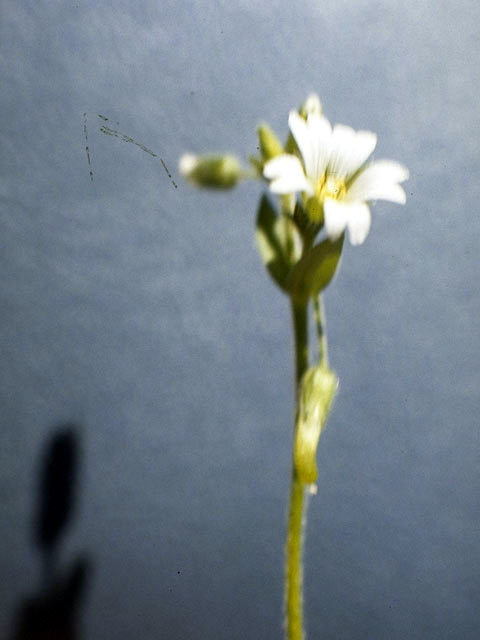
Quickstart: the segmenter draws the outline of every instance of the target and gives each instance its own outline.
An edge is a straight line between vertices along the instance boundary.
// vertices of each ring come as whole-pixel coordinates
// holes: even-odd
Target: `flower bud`
[[[281,143],[271,128],[266,124],[261,124],[257,130],[261,154],[264,161],[266,161],[285,152]]]
[[[183,177],[195,186],[216,189],[228,189],[234,187],[242,176],[242,169],[239,162],[235,156],[229,155],[215,155],[199,156],[192,154],[185,154],[180,158],[179,165],[179,170]]]
[[[322,113],[322,105],[317,94],[311,93],[307,98],[303,104],[300,109],[300,115],[305,118],[312,113],[319,115]]]
[[[310,114],[322,115],[322,105],[317,94],[311,93],[307,98],[303,104],[300,107],[298,111],[300,116],[306,121]],[[298,153],[299,150],[295,140],[291,132],[290,131],[285,147],[285,152],[289,154]]]
[[[316,452],[320,436],[326,422],[338,385],[338,380],[334,372],[322,365],[309,368],[301,380],[294,446],[294,463],[296,475],[300,482],[310,485],[315,484],[318,476],[316,461]]]

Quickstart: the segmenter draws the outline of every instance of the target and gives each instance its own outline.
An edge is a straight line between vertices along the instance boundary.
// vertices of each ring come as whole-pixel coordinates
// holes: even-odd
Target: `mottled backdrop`
[[[310,638],[369,640],[477,639],[480,635],[479,382],[479,246],[480,5],[473,0],[335,0],[299,2],[238,0],[80,2],[4,0],[0,33],[1,105],[0,252],[0,409],[0,636],[11,638],[21,600],[40,588],[41,559],[32,542],[41,458],[53,430],[65,421],[77,424],[81,447],[76,516],[61,542],[59,566],[67,569],[79,553],[88,556],[89,576],[78,619],[85,639],[281,639],[284,528],[290,465],[292,364],[288,304],[264,273],[253,244],[254,214],[262,185],[250,182],[225,195],[191,190],[178,175],[177,162],[182,151],[232,150],[243,156],[256,151],[255,124],[264,119],[284,136],[288,111],[316,90],[331,120],[378,132],[377,158],[391,157],[410,167],[406,207],[378,203],[371,232],[363,247],[347,247],[338,277],[326,296],[331,363],[341,379],[341,390],[319,450],[319,492],[310,504],[306,564],[306,608]],[[148,148],[155,156],[121,137],[122,133]],[[102,134],[102,124],[121,134]],[[87,128],[90,164],[84,147]]]

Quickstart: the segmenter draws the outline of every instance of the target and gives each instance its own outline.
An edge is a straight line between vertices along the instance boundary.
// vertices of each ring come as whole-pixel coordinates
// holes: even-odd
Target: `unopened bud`
[[[311,93],[307,98],[303,104],[300,109],[300,115],[307,119],[309,114],[315,114],[320,115],[322,112],[322,105],[317,94]]]
[[[281,143],[271,128],[266,124],[261,124],[257,130],[261,154],[264,161],[266,161],[285,152]]]
[[[294,445],[294,464],[297,477],[300,482],[309,485],[315,485],[318,475],[316,460],[316,452],[320,436],[326,422],[338,385],[338,380],[334,372],[324,366],[320,365],[307,370],[302,379],[301,384]]]
[[[179,170],[183,177],[196,186],[215,189],[228,189],[234,187],[243,174],[241,166],[236,157],[231,155],[215,155],[199,156],[192,154],[185,154],[180,158],[179,165]]]

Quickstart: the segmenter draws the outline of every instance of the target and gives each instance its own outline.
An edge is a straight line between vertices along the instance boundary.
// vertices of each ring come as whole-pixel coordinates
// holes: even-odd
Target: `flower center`
[[[322,201],[328,197],[336,200],[340,200],[344,198],[346,191],[345,180],[331,175],[324,174],[317,182],[315,186],[315,194],[320,201]]]

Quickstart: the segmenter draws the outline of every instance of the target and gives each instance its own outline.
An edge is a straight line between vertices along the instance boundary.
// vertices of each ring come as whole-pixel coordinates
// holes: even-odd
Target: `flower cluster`
[[[362,244],[367,236],[371,225],[370,202],[382,199],[401,204],[406,203],[406,195],[400,184],[408,179],[409,172],[402,164],[389,160],[380,160],[366,164],[376,145],[377,136],[371,131],[354,131],[351,127],[340,124],[332,125],[322,113],[322,107],[317,94],[311,94],[301,108],[290,112],[288,122],[291,134],[290,142],[284,147],[267,125],[262,125],[258,130],[262,160],[252,159],[259,175],[268,181],[271,192],[283,196],[300,193],[307,215],[312,222],[324,224],[329,240],[336,241],[347,229],[351,244],[356,245]],[[188,153],[180,159],[179,169],[183,176],[197,186],[227,189],[236,185],[239,180],[249,176],[234,156],[197,156]]]

